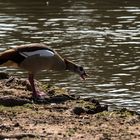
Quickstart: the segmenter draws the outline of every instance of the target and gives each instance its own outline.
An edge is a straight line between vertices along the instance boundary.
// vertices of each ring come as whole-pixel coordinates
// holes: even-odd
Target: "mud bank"
[[[140,140],[140,115],[136,112],[125,109],[116,110],[112,111],[108,111],[108,105],[100,105],[100,102],[92,98],[82,99],[76,96],[70,96],[68,92],[65,89],[52,86],[46,84],[42,84],[36,80],[36,83],[40,89],[46,92],[46,101],[39,101],[33,102],[31,95],[31,88],[29,84],[25,79],[21,79],[16,77],[11,77],[4,73],[1,73],[0,76],[0,133],[0,139],[10,139],[17,140],[15,139],[52,140],[114,140]]]

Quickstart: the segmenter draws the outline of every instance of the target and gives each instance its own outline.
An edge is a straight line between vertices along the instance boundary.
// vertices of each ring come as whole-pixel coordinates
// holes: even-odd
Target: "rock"
[[[94,99],[95,98],[89,98],[85,99],[80,99],[76,101],[75,106],[76,106],[73,110],[74,113],[78,115],[83,114],[81,113],[90,114],[94,114],[105,111],[108,111],[108,106],[106,105],[100,105],[99,101]]]
[[[105,111],[108,111],[108,106],[106,105],[102,106],[97,106],[93,109],[91,108],[90,110],[90,108],[86,110],[86,113],[89,114],[94,114]]]
[[[85,113],[85,110],[81,107],[76,107],[73,109],[73,113],[77,115],[81,115],[81,114]]]

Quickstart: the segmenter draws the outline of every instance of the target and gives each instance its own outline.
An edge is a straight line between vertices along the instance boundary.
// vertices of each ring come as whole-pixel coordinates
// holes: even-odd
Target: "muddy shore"
[[[21,79],[17,77],[11,77],[5,73],[0,73],[0,140],[8,139],[13,140],[19,139],[48,140],[140,140],[140,115],[136,112],[128,110],[124,108],[119,110],[109,111],[107,105],[100,105],[99,101],[93,98],[82,99],[76,96],[70,96],[67,90],[57,87],[41,83],[37,81],[36,82],[40,89],[46,92],[46,101],[33,101],[31,95],[31,88],[29,84],[25,79]]]

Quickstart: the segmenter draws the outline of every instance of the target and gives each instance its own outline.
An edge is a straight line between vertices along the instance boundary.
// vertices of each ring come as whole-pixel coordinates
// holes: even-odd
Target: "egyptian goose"
[[[81,66],[77,65],[70,61],[61,57],[57,52],[48,47],[44,44],[38,43],[33,43],[35,44],[30,44],[18,46],[14,48],[12,48],[1,53],[0,54],[0,66],[13,66],[17,68],[21,68],[29,72],[29,77],[28,79],[32,88],[32,95],[33,99],[42,99],[43,95],[43,93],[37,90],[34,83],[34,78],[35,74],[42,70],[56,70],[58,71],[69,70],[80,75],[80,76],[83,80],[88,75],[84,72],[86,71]]]

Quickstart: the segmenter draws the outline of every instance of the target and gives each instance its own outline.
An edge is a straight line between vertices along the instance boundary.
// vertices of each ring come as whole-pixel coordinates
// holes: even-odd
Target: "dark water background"
[[[84,66],[90,76],[85,82],[80,81],[79,77],[69,72],[60,73],[58,72],[44,72],[37,76],[37,78],[43,81],[63,87],[67,88],[71,93],[75,93],[84,96],[92,96],[102,101],[102,103],[106,103],[112,106],[126,107],[140,111],[140,0],[47,0],[49,1],[41,0],[0,0],[0,52],[11,46],[13,46],[30,43],[42,42],[47,44],[59,52],[63,56],[75,62]],[[25,71],[5,68],[0,68],[1,71],[8,71],[15,75],[20,75],[24,73],[22,76],[26,78],[27,74],[23,72]]]

